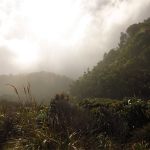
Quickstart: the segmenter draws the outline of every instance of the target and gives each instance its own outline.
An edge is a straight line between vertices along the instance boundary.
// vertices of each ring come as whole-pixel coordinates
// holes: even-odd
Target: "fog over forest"
[[[47,72],[41,71],[43,72],[35,72],[28,75],[1,75],[0,78],[0,99],[8,99],[14,101],[18,101],[19,96],[24,102],[28,100],[31,97],[36,99],[36,102],[41,102],[43,99],[44,103],[48,102],[58,93],[67,93],[69,86],[72,82],[72,80],[65,76],[61,76],[53,73]],[[16,92],[17,89],[17,94]],[[15,89],[16,87],[16,91]]]
[[[0,5],[0,74],[13,74],[28,73],[44,71],[51,72],[62,75],[65,75],[71,78],[76,79],[83,74],[84,70],[89,67],[91,69],[103,58],[103,54],[113,48],[117,47],[119,42],[120,32],[125,32],[126,28],[132,24],[140,22],[149,17],[150,11],[150,0],[75,0],[55,0],[51,1],[47,0],[1,0]]]
[[[150,45],[150,0],[0,0],[0,150],[4,149],[8,150],[13,149],[36,149],[40,150],[45,149],[80,149],[84,150],[89,149],[106,149],[119,150],[124,149],[129,150],[150,149]]]

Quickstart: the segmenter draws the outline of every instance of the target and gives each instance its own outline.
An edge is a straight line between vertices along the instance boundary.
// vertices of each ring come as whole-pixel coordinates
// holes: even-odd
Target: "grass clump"
[[[134,101],[129,106],[125,101],[121,101],[106,99],[86,99],[82,101],[76,106],[71,106],[69,102],[69,95],[63,93],[61,94],[56,94],[54,98],[50,101],[49,105],[37,104],[35,99],[31,95],[30,89],[30,85],[28,85],[27,88],[23,87],[27,98],[27,101],[23,104],[19,98],[19,102],[13,102],[6,100],[0,100],[0,149],[68,149],[72,150],[83,149],[146,149],[150,148],[149,142],[150,132],[150,124],[149,120],[150,114],[149,104],[142,101],[138,102]]]
[[[0,109],[1,115],[1,135],[0,148],[9,149],[82,149],[86,148],[87,149],[91,149],[93,145],[89,139],[91,135],[90,131],[94,126],[92,121],[93,117],[91,114],[85,113],[79,110],[75,107],[72,107],[69,103],[69,95],[64,94],[64,93],[56,95],[49,105],[37,104],[34,98],[32,98],[31,93],[28,85],[27,89],[23,86],[27,99],[24,105],[18,96],[20,102],[12,102],[4,100],[1,100],[0,105],[1,111]],[[17,95],[19,95],[16,88],[12,85],[9,85],[13,87]]]

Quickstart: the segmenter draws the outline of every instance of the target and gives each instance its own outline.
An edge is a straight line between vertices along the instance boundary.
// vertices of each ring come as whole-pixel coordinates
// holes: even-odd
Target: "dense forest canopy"
[[[82,99],[87,97],[94,98],[108,98],[121,100],[125,97],[129,97],[138,96],[146,99],[150,98],[150,93],[149,95],[150,87],[150,31],[150,18],[149,18],[141,23],[131,25],[127,28],[126,33],[121,32],[120,38],[119,47],[111,49],[108,53],[104,53],[103,60],[99,61],[95,67],[90,71],[84,72],[84,75],[74,82],[70,87],[70,92],[73,97],[78,101],[82,100]]]

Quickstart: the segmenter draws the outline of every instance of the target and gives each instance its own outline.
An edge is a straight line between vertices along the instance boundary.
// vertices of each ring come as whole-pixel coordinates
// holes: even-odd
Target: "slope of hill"
[[[150,98],[150,58],[150,17],[148,19],[141,23],[131,25],[127,28],[126,33],[121,32],[119,47],[111,50],[107,53],[104,54],[103,59],[99,62],[97,64],[91,71],[84,72],[84,75],[74,82],[70,87],[70,94],[74,97],[79,101],[87,97],[96,98],[94,97],[100,98],[105,97],[103,98],[108,98],[121,100],[125,97],[130,97],[137,96],[142,97],[146,99]]]
[[[23,98],[26,98],[23,88],[23,86],[25,86],[25,88],[29,81],[31,88],[30,87],[31,92],[32,96],[33,96],[39,101],[44,99],[45,98],[49,99],[53,97],[54,97],[55,94],[65,91],[69,90],[69,85],[72,81],[71,79],[65,76],[56,75],[56,74],[48,72],[36,72],[28,75],[1,75],[0,78],[0,84],[1,82],[0,91],[0,95],[3,95],[0,97],[2,100],[2,98],[6,99],[8,96],[10,100],[10,96],[7,95],[15,95],[14,89],[10,86],[9,86],[5,84],[10,84],[16,87],[20,96]],[[14,100],[14,96],[12,96],[13,101]],[[4,95],[2,94],[6,94]]]

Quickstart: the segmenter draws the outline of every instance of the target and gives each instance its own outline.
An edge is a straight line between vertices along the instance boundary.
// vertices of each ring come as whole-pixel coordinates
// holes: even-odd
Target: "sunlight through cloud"
[[[14,51],[17,55],[17,58],[15,60],[16,63],[21,63],[23,65],[28,65],[25,63],[31,63],[36,61],[38,57],[37,55],[37,51],[38,47],[36,43],[33,43],[25,39],[24,40],[12,39],[9,43],[9,48],[13,50],[13,53]]]
[[[149,17],[150,11],[150,0],[139,1],[135,0],[0,0],[0,51],[4,54],[0,56],[1,64],[7,64],[8,72],[16,67],[17,72],[24,70],[31,72],[45,70],[74,77],[74,78],[83,74],[83,67],[85,65],[92,69],[94,65],[102,59],[103,59],[103,54],[111,49],[118,47],[120,32],[125,32],[127,28],[132,24],[140,22]]]
[[[73,29],[76,19],[78,19],[80,12],[79,3],[71,1],[72,0],[63,0],[65,1],[55,0],[56,1],[45,0],[44,2],[40,0],[32,1],[33,2],[26,0],[22,5],[22,10],[24,14],[25,15],[26,15],[30,18],[30,22],[29,24],[30,28],[40,39],[45,38],[49,40],[49,41],[53,41],[58,40],[63,37],[66,33],[68,31]],[[28,8],[28,11],[25,10]],[[36,5],[33,4],[37,3],[36,4]]]

